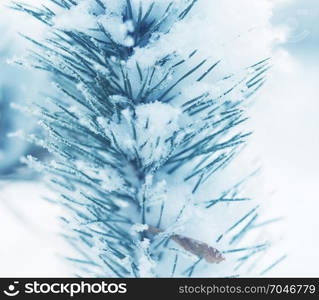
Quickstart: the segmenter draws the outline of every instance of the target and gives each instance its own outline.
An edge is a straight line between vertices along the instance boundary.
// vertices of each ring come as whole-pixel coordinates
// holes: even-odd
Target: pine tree
[[[242,131],[246,118],[246,102],[264,83],[270,60],[264,59],[235,74],[222,74],[223,62],[202,58],[196,44],[193,50],[185,54],[168,36],[174,31],[187,32],[187,23],[198,0],[163,1],[113,0],[51,0],[51,5],[36,8],[16,3],[13,8],[29,13],[48,27],[47,39],[41,41],[26,37],[39,48],[31,55],[32,65],[51,74],[57,92],[44,103],[34,105],[45,132],[35,140],[55,156],[50,162],[40,162],[29,155],[24,161],[44,173],[59,197],[58,201],[65,209],[65,215],[61,219],[64,225],[64,235],[79,255],[66,258],[76,264],[80,273],[89,276],[119,277],[206,276],[237,276],[243,274],[261,274],[255,266],[260,257],[268,251],[270,243],[253,228],[258,228],[259,207],[257,203],[243,194],[246,178],[238,183],[227,187],[226,168],[242,149],[250,132]]]

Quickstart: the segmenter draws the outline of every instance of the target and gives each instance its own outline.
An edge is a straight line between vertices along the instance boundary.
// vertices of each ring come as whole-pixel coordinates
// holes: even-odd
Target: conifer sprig
[[[254,201],[242,195],[241,184],[236,185],[216,196],[206,194],[214,176],[219,175],[241,150],[250,133],[243,131],[242,125],[246,120],[245,103],[264,83],[269,60],[265,59],[243,70],[242,74],[228,75],[215,82],[207,79],[223,62],[197,58],[200,50],[196,48],[186,57],[181,57],[175,52],[159,54],[154,65],[146,65],[134,57],[136,48],[147,48],[170,32],[174,25],[187,19],[198,1],[153,2],[147,3],[127,0],[114,11],[109,5],[112,1],[100,0],[91,1],[51,0],[52,5],[35,8],[16,2],[12,8],[28,13],[49,27],[45,41],[39,41],[26,36],[39,49],[30,56],[33,67],[50,72],[57,90],[57,95],[48,98],[49,102],[36,104],[41,113],[41,125],[44,129],[43,137],[37,140],[55,156],[53,161],[45,163],[28,156],[24,161],[46,173],[60,196],[58,202],[72,213],[62,217],[66,230],[65,237],[79,253],[79,257],[67,259],[78,265],[84,274],[99,276],[189,276],[207,274],[211,276],[234,276],[245,270],[246,263],[268,249],[270,244],[260,236],[256,243],[244,246],[240,243],[258,220],[258,205],[250,206],[231,223],[225,218],[222,232],[206,242],[188,235],[187,226],[203,221],[189,214],[196,206],[210,212],[213,220],[216,206],[227,203],[230,208]],[[85,29],[56,26],[56,18],[73,10],[86,2],[90,4],[83,13],[96,21]],[[218,88],[201,92],[195,97],[188,97],[183,92],[184,86],[197,86],[206,80]],[[107,18],[121,22],[115,33]],[[220,263],[218,273],[208,263]]]

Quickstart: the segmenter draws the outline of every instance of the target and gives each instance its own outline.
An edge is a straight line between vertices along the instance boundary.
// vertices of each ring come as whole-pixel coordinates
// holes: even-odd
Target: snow
[[[158,101],[148,104],[140,105],[137,107],[136,112],[138,119],[138,125],[143,127],[146,123],[149,119],[147,132],[149,138],[160,136],[164,138],[172,135],[172,133],[178,130],[178,119],[181,113],[180,110],[168,104],[162,103]]]
[[[118,1],[110,0],[102,0],[102,1],[106,7],[108,11],[115,13],[118,13],[122,11],[125,4],[125,0],[116,0]]]
[[[123,20],[121,15],[111,14],[104,14],[99,17],[97,21],[98,23],[102,24],[111,36],[114,41],[120,44],[128,46],[132,46],[134,44],[134,40],[132,43],[132,38],[127,35],[132,31],[132,24],[131,22],[127,22],[123,23]]]
[[[57,254],[57,252],[62,253],[70,250],[62,239],[57,233],[60,229],[57,223],[57,216],[61,215],[61,209],[57,206],[43,200],[43,196],[52,196],[52,193],[42,184],[38,182],[12,182],[6,181],[1,183],[0,210],[1,225],[3,224],[0,229],[0,242],[2,246],[0,249],[0,277],[65,277],[70,276],[73,272]]]
[[[134,45],[134,40],[128,34],[134,30],[133,24],[131,21],[123,22],[121,11],[123,4],[121,1],[105,1],[106,11],[100,11],[97,7],[96,2],[92,0],[87,0],[85,1],[81,0],[77,5],[73,6],[68,10],[63,10],[56,16],[53,19],[54,26],[59,29],[82,31],[86,33],[90,33],[92,29],[96,29],[100,23],[105,28],[115,42],[129,47]]]
[[[154,268],[155,262],[151,260],[152,259],[145,255],[144,255],[139,258],[139,263],[138,265],[139,269],[139,273],[141,277],[154,277],[154,273],[152,271],[153,266]]]
[[[44,165],[36,158],[31,155],[27,155],[26,157],[22,157],[21,160],[21,162],[26,164],[32,169],[36,170],[38,172],[42,172],[44,169]]]
[[[107,77],[110,75],[110,71],[104,66],[100,64],[96,63],[93,64],[94,69],[104,76]]]
[[[138,149],[140,148],[140,155],[145,166],[149,165],[153,163],[158,163],[167,156],[170,148],[165,140],[170,137],[180,128],[178,123],[181,113],[180,109],[174,107],[169,104],[166,104],[158,101],[151,103],[138,105],[135,110],[136,120],[133,116],[133,112],[129,108],[122,110],[123,120],[118,124],[114,123],[108,124],[101,118],[98,119],[99,124],[102,124],[108,135],[111,130],[117,138],[117,143],[130,154],[133,159],[135,156],[134,146]],[[133,124],[136,132],[137,140],[134,139],[132,124]],[[147,141],[145,146],[142,145]]]
[[[167,188],[167,182],[164,178],[163,180],[157,182],[146,191],[147,201],[147,203],[150,207],[157,204],[161,204],[167,201],[168,201]]]
[[[154,65],[157,60],[168,53],[175,53],[185,60],[194,50],[199,50],[199,59],[210,58],[212,61],[223,60],[223,72],[234,72],[239,69],[246,67],[257,61],[269,56],[275,43],[283,42],[286,33],[283,29],[273,28],[270,23],[270,19],[272,11],[272,4],[266,0],[255,1],[247,0],[238,1],[226,0],[200,0],[194,6],[191,16],[179,22],[176,22],[168,33],[162,33],[156,38],[152,44],[144,48],[136,48],[131,60],[137,61],[145,67]],[[244,51],[245,55],[241,55]]]
[[[144,224],[141,224],[137,223],[135,224],[131,227],[131,231],[138,233],[136,232],[142,232],[148,229],[148,225]]]
[[[92,4],[93,4],[91,0],[87,1],[80,1],[78,5],[72,7],[68,10],[66,10],[57,15],[53,20],[55,27],[60,29],[73,30],[82,30],[87,31],[88,28],[94,28],[96,24],[96,19],[90,12],[92,9]]]
[[[124,182],[120,175],[114,170],[111,168],[106,168],[108,169],[93,166],[86,162],[79,160],[78,159],[75,164],[78,170],[95,180],[99,180],[101,188],[106,191],[110,191],[119,190],[123,187]]]
[[[156,265],[156,262],[149,256],[148,251],[150,244],[150,240],[146,238],[143,239],[143,240],[139,242],[139,252],[138,265],[139,273],[141,277],[154,277],[154,274],[153,269]]]

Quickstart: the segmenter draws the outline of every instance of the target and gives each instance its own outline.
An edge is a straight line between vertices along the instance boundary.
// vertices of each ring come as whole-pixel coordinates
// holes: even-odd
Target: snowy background
[[[259,0],[242,0],[234,1],[225,0],[216,2],[223,14],[216,14],[216,24],[220,30],[220,37],[229,36],[229,43],[234,42],[236,46],[227,48],[226,57],[233,58],[227,61],[230,69],[236,69],[239,60],[242,64],[268,50],[273,59],[273,67],[268,77],[268,81],[259,95],[258,101],[251,106],[249,113],[251,118],[250,126],[255,132],[244,155],[264,168],[259,188],[268,198],[268,215],[284,216],[284,220],[272,227],[275,236],[279,232],[283,232],[283,240],[278,251],[287,253],[287,259],[270,272],[267,276],[319,276],[319,260],[317,256],[319,248],[319,236],[317,232],[319,226],[317,184],[319,177],[319,161],[316,156],[319,151],[319,122],[318,118],[319,106],[319,88],[317,82],[319,71],[318,57],[319,28],[317,22],[319,15],[319,2],[315,0]],[[56,219],[60,212],[57,207],[40,199],[49,192],[37,182],[4,179],[0,183],[0,277],[19,276],[67,276],[72,275],[59,256],[65,245],[57,234],[59,229]],[[0,28],[4,33],[0,42],[0,48],[4,49],[7,44],[16,45],[9,51],[1,51],[1,64],[14,55],[23,55],[26,45],[20,41],[16,46],[19,37],[13,33],[17,30],[38,34],[41,29],[25,18],[0,7]],[[18,71],[15,66],[7,66],[2,72],[0,86],[4,85],[3,78]],[[259,34],[245,34],[249,28]],[[0,165],[6,163],[6,158],[2,155]],[[242,36],[241,42],[237,42],[236,36]],[[254,2],[254,9],[247,9]],[[34,85],[41,85],[36,79]]]

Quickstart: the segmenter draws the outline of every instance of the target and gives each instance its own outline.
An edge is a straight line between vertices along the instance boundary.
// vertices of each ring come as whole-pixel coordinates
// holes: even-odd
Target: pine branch
[[[256,245],[244,246],[240,243],[251,230],[259,216],[253,200],[243,195],[241,183],[212,196],[210,187],[243,148],[250,133],[242,128],[246,120],[246,101],[263,85],[269,65],[268,58],[245,69],[239,74],[227,75],[217,80],[210,76],[218,69],[222,68],[223,62],[201,57],[199,49],[193,49],[184,56],[164,48],[158,53],[157,43],[174,32],[176,24],[187,26],[197,1],[182,1],[166,3],[156,0],[148,4],[142,1],[66,0],[50,0],[54,6],[37,8],[16,4],[12,7],[29,14],[46,24],[49,32],[45,40],[26,38],[40,50],[29,58],[35,67],[50,72],[58,90],[50,99],[50,104],[36,105],[41,111],[41,125],[44,130],[43,137],[30,138],[46,147],[55,157],[51,162],[40,162],[31,157],[25,158],[25,162],[49,175],[50,181],[59,196],[58,202],[70,213],[62,217],[66,233],[65,237],[76,250],[80,257],[67,259],[78,265],[86,275],[101,276],[184,276],[200,275],[208,265],[218,263],[225,267],[224,276],[245,267],[230,263],[230,255],[239,255],[238,260],[246,262],[254,257],[254,253],[266,251],[269,245],[261,236]],[[217,248],[189,237],[187,230],[203,221],[199,218],[194,221],[186,211],[201,207],[203,212],[212,214],[211,220],[215,220],[215,210],[223,204],[233,208],[243,206],[247,211],[232,225],[225,214],[225,223],[218,227],[223,233],[213,237]],[[190,96],[185,91],[187,86],[193,87],[195,96]],[[176,234],[175,228],[182,228],[186,234]],[[88,21],[89,25],[76,22],[82,18]],[[72,16],[71,22],[64,24],[66,16]],[[179,246],[172,255],[171,244]],[[153,63],[148,63],[148,56],[155,56]],[[195,264],[190,257],[195,255],[198,260]],[[204,92],[202,84],[209,86]],[[207,224],[206,228],[213,228],[213,224]],[[141,56],[139,50],[147,53]]]

